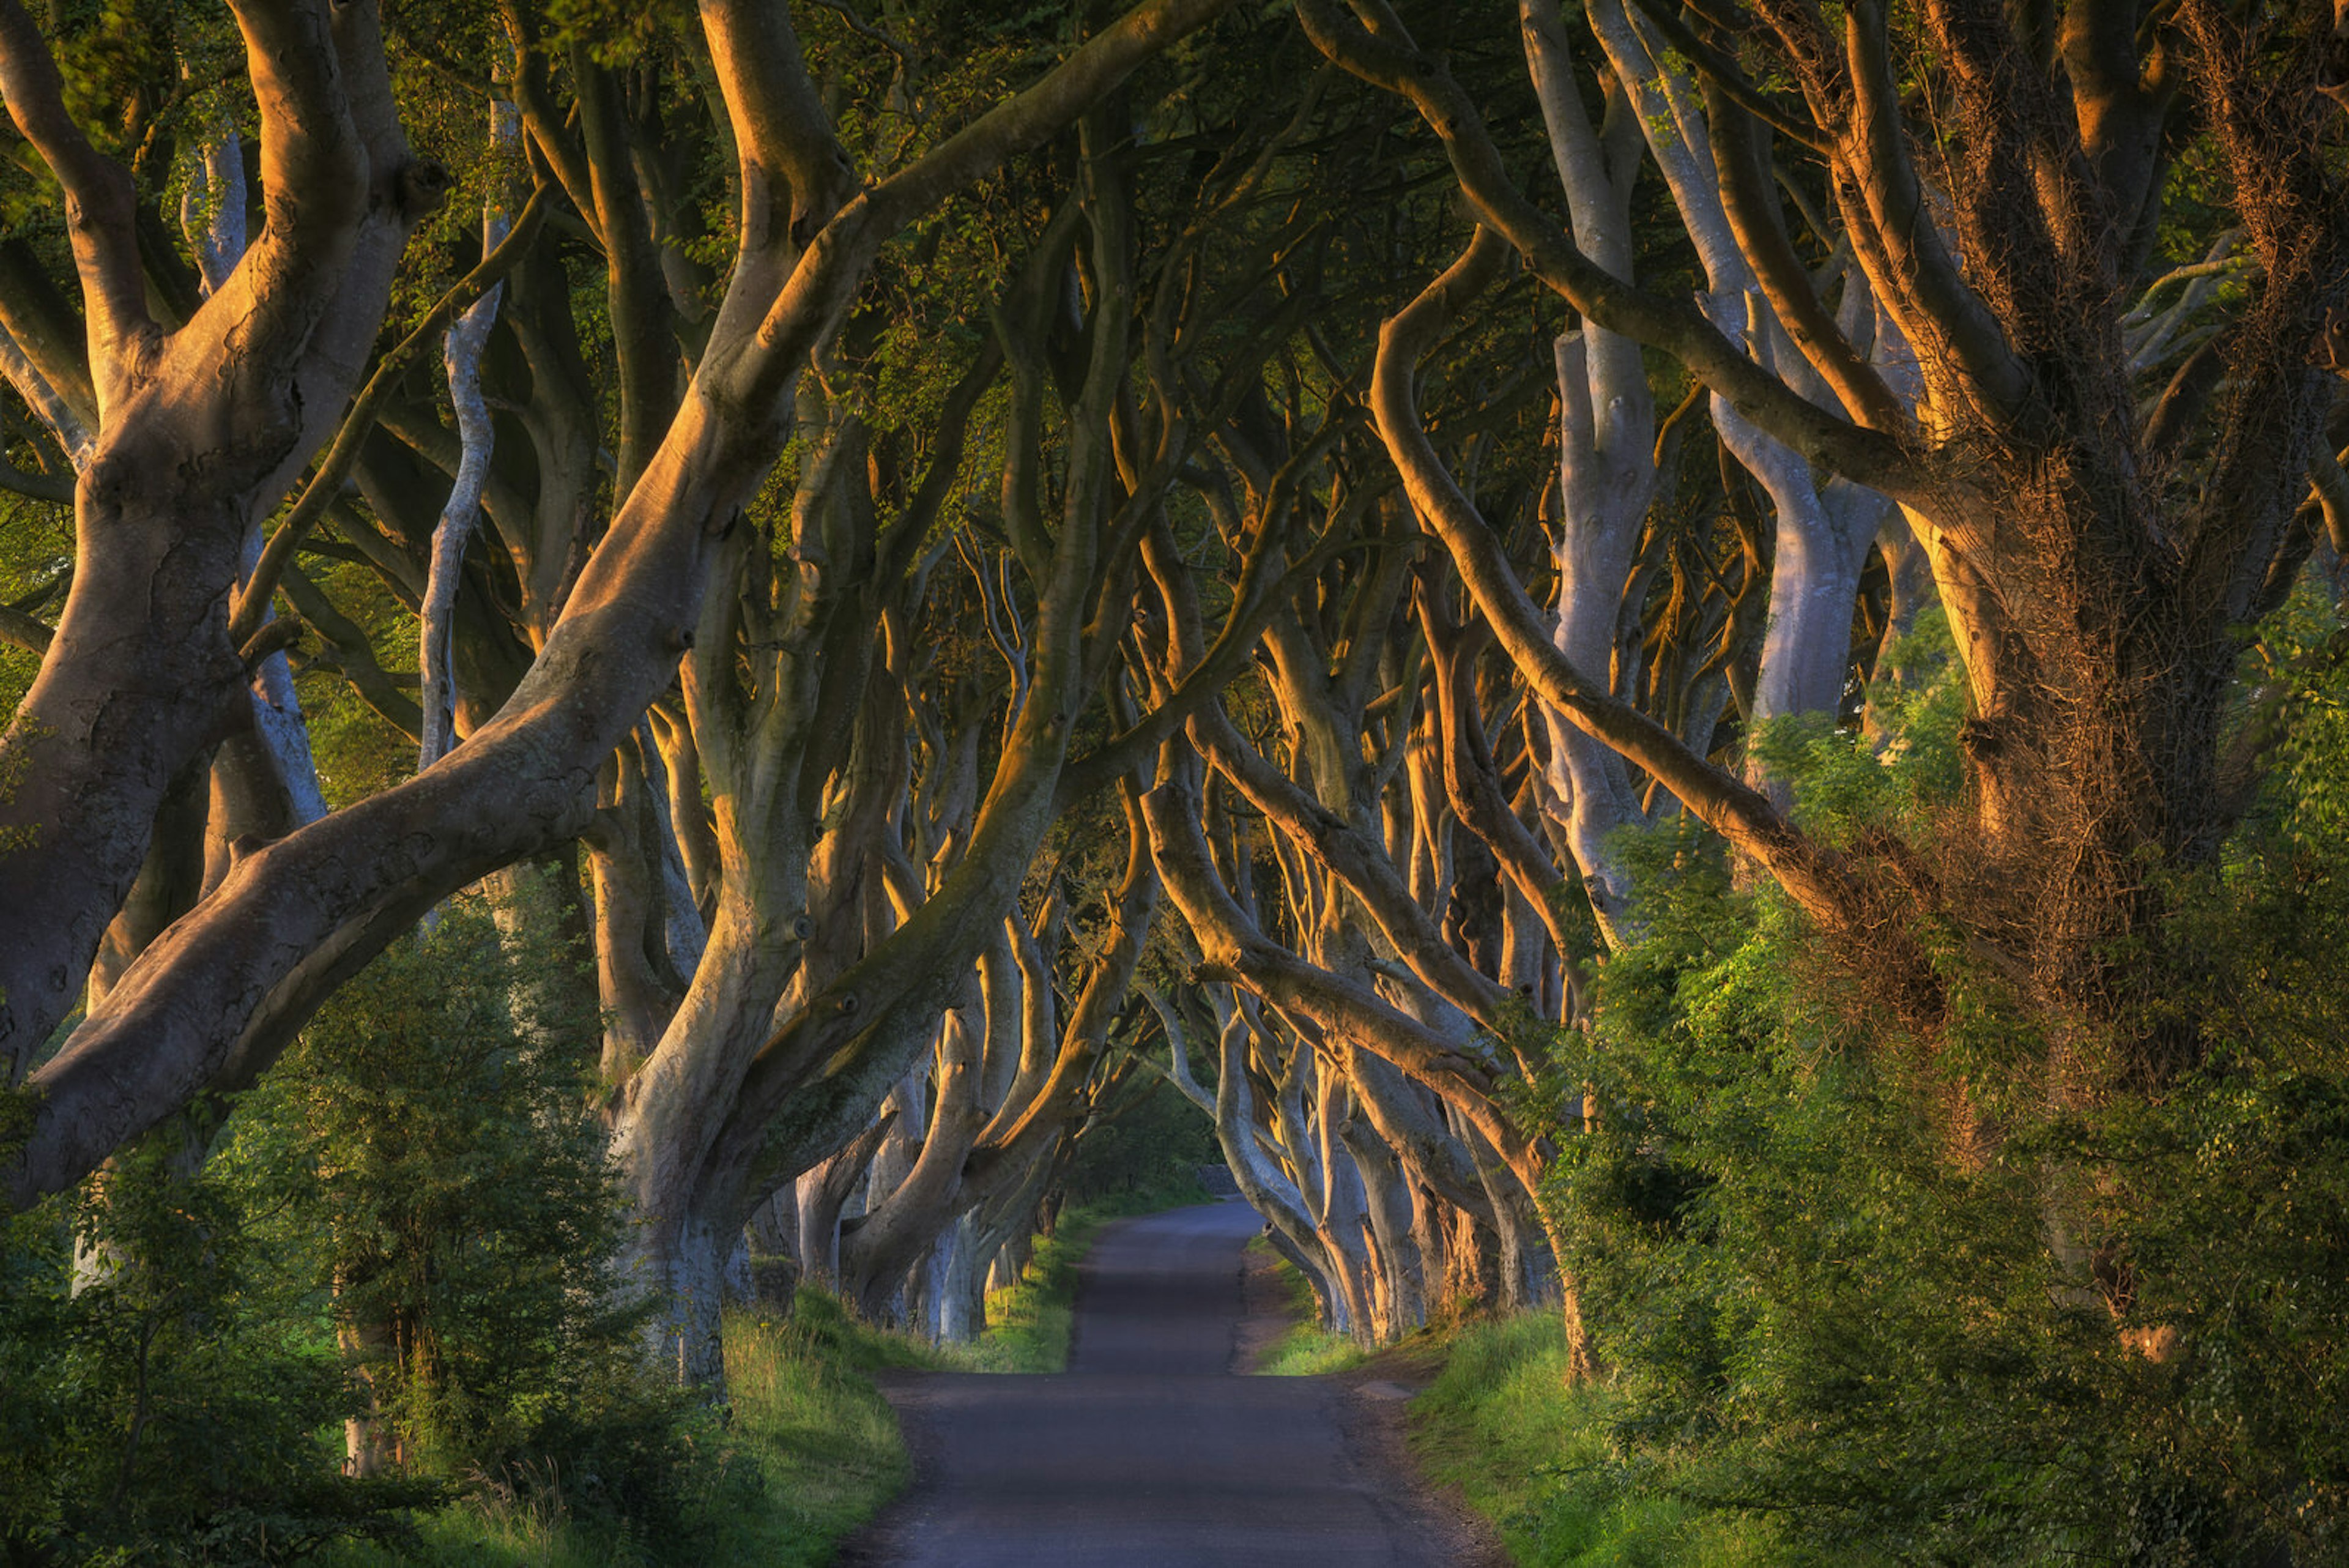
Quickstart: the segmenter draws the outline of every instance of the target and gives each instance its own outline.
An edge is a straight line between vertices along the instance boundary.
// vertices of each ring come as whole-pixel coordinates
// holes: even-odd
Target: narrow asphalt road
[[[886,1393],[901,1415],[917,1467],[915,1487],[848,1551],[845,1562],[916,1568],[1211,1568],[1339,1564],[1352,1568],[1450,1568],[1461,1561],[1453,1527],[1349,1435],[1345,1388],[1323,1379],[1236,1376],[1232,1371],[1241,1315],[1241,1248],[1260,1224],[1247,1206],[1233,1200],[1147,1217],[1107,1229],[1082,1266],[1070,1372],[1048,1376],[921,1375],[892,1378]]]

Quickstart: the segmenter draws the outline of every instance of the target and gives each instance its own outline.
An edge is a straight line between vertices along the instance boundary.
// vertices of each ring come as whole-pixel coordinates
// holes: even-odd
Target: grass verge
[[[965,1370],[993,1373],[1057,1373],[1066,1369],[1073,1327],[1073,1304],[1078,1281],[1078,1266],[1102,1229],[1113,1220],[1211,1200],[1212,1195],[1194,1181],[1121,1195],[1061,1213],[1051,1235],[1040,1239],[1019,1282],[987,1295],[987,1329],[976,1344],[950,1352],[955,1365]]]
[[[1259,1356],[1255,1375],[1282,1376],[1315,1376],[1350,1371],[1365,1363],[1370,1355],[1349,1335],[1324,1330],[1316,1322],[1316,1305],[1310,1286],[1293,1264],[1279,1257],[1260,1236],[1248,1241],[1247,1251],[1259,1261],[1251,1266],[1263,1266],[1262,1260],[1269,1259],[1269,1270],[1281,1293],[1280,1304],[1291,1322],[1291,1326]]]
[[[868,1374],[881,1369],[921,1369],[1026,1373],[1061,1371],[1069,1355],[1079,1263],[1102,1229],[1113,1220],[1206,1200],[1210,1195],[1194,1183],[1129,1193],[1063,1213],[1053,1235],[1040,1240],[1021,1282],[988,1298],[989,1330],[974,1345],[940,1347],[862,1324],[825,1293],[802,1289],[787,1317],[750,1311],[728,1313],[724,1331],[730,1410],[687,1424],[678,1438],[692,1448],[699,1527],[690,1542],[650,1542],[570,1519],[563,1501],[564,1477],[534,1477],[529,1503],[506,1503],[502,1488],[479,1486],[469,1498],[414,1517],[414,1535],[398,1548],[361,1542],[330,1547],[313,1559],[328,1568],[389,1568],[398,1563],[436,1568],[603,1568],[675,1562],[765,1568],[815,1568],[830,1561],[838,1542],[869,1519],[905,1485],[911,1469],[897,1420]]]
[[[1706,1508],[1636,1485],[1641,1475],[1615,1438],[1616,1397],[1605,1385],[1569,1385],[1562,1319],[1551,1311],[1423,1329],[1386,1351],[1365,1352],[1350,1338],[1317,1327],[1312,1293],[1300,1274],[1257,1239],[1249,1250],[1268,1258],[1292,1325],[1259,1359],[1259,1375],[1300,1376],[1390,1369],[1413,1384],[1435,1372],[1409,1408],[1413,1447],[1428,1479],[1458,1488],[1466,1503],[1493,1522],[1516,1563],[1533,1568],[1848,1568],[1847,1561],[1806,1551],[1763,1520]]]
[[[764,1481],[761,1508],[721,1528],[719,1561],[761,1564],[764,1568],[815,1568],[830,1561],[835,1542],[866,1521],[906,1483],[911,1469],[897,1419],[867,1375],[884,1368],[941,1368],[948,1364],[939,1354],[908,1336],[879,1331],[854,1320],[833,1297],[803,1289],[786,1320],[732,1314],[726,1325],[726,1350],[734,1415],[730,1437],[756,1460]]]
[[[1515,1560],[1529,1568],[1828,1568],[1845,1560],[1808,1552],[1762,1519],[1705,1508],[1637,1484],[1640,1472],[1614,1436],[1615,1397],[1604,1384],[1568,1384],[1563,1324],[1554,1312],[1471,1323],[1452,1332],[1443,1348],[1443,1370],[1411,1407],[1414,1447],[1432,1479],[1458,1486],[1470,1504],[1495,1523]]]
[[[754,1312],[730,1312],[724,1327],[730,1412],[689,1422],[679,1436],[693,1448],[698,1523],[691,1542],[652,1542],[570,1519],[563,1503],[562,1477],[534,1487],[530,1503],[512,1504],[494,1487],[414,1519],[415,1537],[399,1550],[370,1545],[339,1546],[317,1559],[331,1568],[387,1568],[397,1562],[440,1568],[593,1568],[666,1562],[812,1568],[830,1561],[837,1542],[868,1519],[905,1483],[910,1468],[897,1420],[867,1374],[882,1368],[947,1367],[950,1358],[903,1334],[885,1333],[855,1322],[832,1296],[803,1289],[785,1318]]]

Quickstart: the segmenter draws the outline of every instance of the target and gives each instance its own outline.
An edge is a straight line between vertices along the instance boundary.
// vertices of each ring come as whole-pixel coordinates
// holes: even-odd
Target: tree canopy
[[[966,1336],[1068,1173],[1171,1109],[1195,1116],[1334,1328],[1382,1344],[1467,1303],[1561,1310],[1578,1376],[1624,1389],[1681,1486],[1726,1507],[1801,1509],[1866,1548],[1933,1559],[2339,1551],[2344,1453],[2322,1428],[2344,1335],[2336,992],[2338,603],[2349,536],[2349,174],[2344,23],[2316,5],[2258,0],[1595,0],[1479,7],[1369,0],[652,5],[348,0],[0,4],[0,638],[15,717],[0,741],[0,1173],[24,1225],[157,1164],[196,1182],[345,1054],[398,1032],[336,999],[457,949],[528,1091],[500,1115],[546,1129],[572,1077],[616,1190],[549,1153],[534,1177],[613,1220],[576,1245],[663,1376],[706,1390],[723,1381],[720,1303],[758,1260],[834,1287],[865,1316]],[[337,1331],[355,1357],[415,1316],[362,1277],[391,1255],[338,1210]],[[1926,1523],[1869,1489],[1870,1444],[1912,1455]],[[368,1469],[404,1418],[388,1394],[350,1440]],[[300,1154],[328,1188],[361,1105]]]

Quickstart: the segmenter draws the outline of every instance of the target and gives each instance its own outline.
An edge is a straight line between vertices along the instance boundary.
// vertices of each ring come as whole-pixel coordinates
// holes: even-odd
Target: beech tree
[[[1170,1037],[1216,1041],[1224,1075],[1214,1092],[1187,1080],[1180,1047],[1169,1067],[1217,1127],[1242,1188],[1322,1296],[1326,1317],[1375,1341],[1413,1326],[1437,1281],[1449,1297],[1490,1251],[1501,1266],[1473,1292],[1519,1303],[1562,1286],[1575,1322],[1573,1282],[1552,1280],[1538,1194],[1556,1153],[1537,1133],[1545,1032],[1580,1019],[1579,980],[1607,946],[1630,940],[1618,836],[1655,811],[1621,761],[1493,660],[1494,627],[1392,488],[1399,462],[1380,431],[1398,375],[1367,343],[1375,327],[1317,320],[1313,379],[1218,436],[1222,487],[1205,491],[1231,578],[1281,566],[1292,586],[1258,641],[1257,669],[1185,722],[1195,761],[1166,770],[1147,805],[1169,896],[1195,946],[1184,964],[1211,989],[1186,1018],[1180,992],[1156,1003]],[[1827,494],[1726,405],[1692,420],[1692,396],[1661,433],[1647,368],[1630,340],[1590,327],[1528,353],[1522,333],[1468,322],[1453,349],[1474,366],[1446,389],[1440,439],[1475,467],[1494,556],[1515,579],[1544,557],[1556,570],[1557,617],[1542,639],[1590,659],[1621,709],[1700,758],[1782,718],[1843,710],[1870,558],[1903,545],[1878,538],[1889,501],[1848,484]],[[1686,163],[1651,83],[1609,89],[1597,116],[1573,92],[1560,19],[1532,16],[1526,56],[1547,87],[1533,143],[1557,169],[1583,242],[1632,271],[1631,191],[1647,154]],[[1170,535],[1148,557],[1170,631],[1158,680],[1168,686],[1195,655],[1202,563]],[[1670,187],[1688,207],[1718,214],[1712,183]],[[1889,570],[1872,587],[1875,636],[1891,622]],[[1599,931],[1588,930],[1568,877],[1578,870]],[[1330,345],[1361,343],[1351,363]]]
[[[1377,400],[1381,427],[1421,514],[1442,537],[1521,671],[1545,700],[1666,784],[1837,935],[1911,1022],[1931,1028],[1948,1002],[1919,940],[1922,921],[1951,919],[2029,995],[2089,1029],[2114,1022],[2143,987],[2115,943],[2151,929],[2161,898],[2146,867],[2207,857],[2227,825],[2222,693],[2247,626],[2279,600],[2314,542],[2303,500],[2333,394],[2323,333],[2343,286],[2340,183],[2323,153],[2332,129],[2321,84],[2330,25],[2313,15],[2183,8],[2141,28],[2133,15],[2082,5],[2037,30],[1996,9],[1934,6],[1899,21],[1858,5],[1837,26],[1802,5],[1700,16],[1593,9],[1617,78],[1649,95],[1658,153],[1688,165],[1673,193],[1705,254],[1728,239],[1751,275],[1745,315],[1723,325],[1613,274],[1508,180],[1475,107],[1391,11],[1304,2],[1299,18],[1330,57],[1414,104],[1431,125],[1480,223],[1471,248],[1385,330]],[[1437,330],[1494,280],[1511,253],[1592,323],[1674,356],[1736,415],[1809,467],[1898,501],[1924,546],[1971,682],[1971,813],[1961,835],[1930,857],[1893,845],[1833,850],[1792,829],[1780,811],[1629,711],[1543,635],[1542,619],[1418,428],[1408,378]],[[2162,254],[2161,224],[2180,161],[2175,128],[2190,116],[2198,132],[2182,155],[2231,182],[2215,200],[2240,228],[2257,286],[2174,374],[2129,321],[2143,289],[2187,257]],[[1794,224],[1757,155],[1766,134],[1826,199],[1812,210],[1815,244],[1847,245],[1878,312],[1915,356],[1915,411],[1908,410],[1866,312],[1837,321],[1785,241]],[[1936,63],[1920,103],[1964,134],[1929,137],[1909,113],[1897,62],[1913,55]],[[2177,1040],[2125,1029],[2116,1064],[2125,1077],[2174,1066]],[[1766,68],[1800,89],[1796,103],[1755,84]]]
[[[1630,833],[1685,809],[1799,906],[1905,1038],[1940,1039],[1986,973],[2054,1043],[2027,1085],[1950,1084],[1960,1158],[1996,1139],[2002,1095],[2081,1097],[2161,1083],[2193,1057],[2193,1023],[2162,1008],[2167,873],[2209,860],[2261,764],[2261,731],[2227,718],[2244,629],[2282,602],[2345,493],[2325,438],[2343,217],[2323,17],[2182,4],[2148,18],[2085,0],[2042,25],[1995,9],[1522,4],[1507,22],[1362,0],[1298,0],[1296,28],[1204,0],[1149,0],[1030,72],[844,16],[711,2],[619,63],[517,0],[448,47],[359,7],[232,7],[257,112],[250,244],[238,132],[213,123],[168,156],[84,134],[54,46],[24,14],[0,11],[0,83],[26,152],[64,193],[79,313],[22,243],[0,257],[0,361],[23,405],[11,488],[76,504],[78,551],[56,628],[25,609],[4,628],[43,661],[0,754],[5,1050],[31,1119],[8,1168],[15,1204],[67,1188],[144,1129],[256,1079],[325,995],[452,891],[498,875],[510,919],[576,923],[595,950],[605,1117],[636,1209],[631,1277],[663,1301],[655,1355],[713,1386],[729,1260],[773,1249],[875,1314],[967,1330],[1072,1140],[1152,1056],[1203,1116],[1333,1324],[1391,1339],[1460,1293],[1576,1305],[1542,1187],[1586,1106],[1547,1075],[1546,1038],[1587,1023],[1590,971],[1640,940]],[[1878,647],[1932,598],[1950,619],[1970,688],[1965,807],[1926,831],[1825,836],[1752,741],[1788,722],[1853,726]],[[332,814],[302,797],[287,648],[417,742],[419,772]],[[403,139],[390,60],[426,58],[483,187],[409,284],[400,257],[450,182]],[[361,568],[420,624],[415,700],[354,603]],[[1080,818],[1101,872],[1076,890],[1041,864]],[[1213,22],[1262,55],[1210,68],[1177,43]],[[158,229],[174,180],[183,235]]]
[[[1524,7],[1528,61],[1568,186],[1571,234],[1514,181],[1472,96],[1389,5],[1299,0],[1302,25],[1330,60],[1414,106],[1476,220],[1464,253],[1383,327],[1371,403],[1404,489],[1530,691],[1552,712],[1576,856],[1602,919],[1622,908],[1608,829],[1634,816],[1622,785],[1640,774],[1669,791],[1815,920],[1847,974],[1927,1056],[1982,1006],[2002,1007],[2045,1048],[1995,1077],[1951,1064],[1939,1079],[1951,1160],[1981,1161],[2034,1106],[2091,1107],[2160,1088],[2201,1063],[2204,1024],[2178,990],[2197,955],[2170,947],[2175,876],[2209,863],[2252,794],[2265,732],[2232,723],[2230,691],[2253,625],[2281,605],[2322,535],[2335,392],[2329,333],[2349,278],[2328,79],[2331,23],[2313,12],[2185,6],[2151,16],[2083,3],[2047,18],[1956,5],[1896,16],[1881,8],[1589,6],[1606,92],[1630,105],[1712,288],[1692,306],[1640,287],[1607,224],[1621,197],[1551,9]],[[1626,699],[1605,659],[1608,587],[1623,572],[1622,518],[1641,481],[1640,378],[1628,354],[1608,369],[1610,334],[1668,356],[1712,394],[1720,438],[1768,492],[1777,514],[1768,637],[1785,680],[1757,684],[1756,712],[1825,702],[1849,659],[1803,625],[1806,604],[1842,620],[1871,532],[1910,603],[1920,549],[1967,677],[1964,809],[1906,837],[1879,828],[1832,841],[1795,826],[1782,786],[1734,772]],[[1545,616],[1486,516],[1430,438],[1418,402],[1423,361],[1516,265],[1569,304],[1585,326],[1560,351],[1563,468],[1559,615]],[[2046,1172],[2047,1241],[2072,1290],[2126,1321],[2136,1295],[2127,1215],[2081,1198],[2120,1179],[2091,1160]],[[2230,309],[2159,291],[2224,272],[2240,295]],[[2168,220],[2188,181],[2228,231]],[[2158,1360],[2175,1350],[2174,1331],[2129,1329],[2129,1342]]]
[[[13,1162],[16,1202],[57,1189],[217,1080],[256,1072],[330,988],[441,896],[583,826],[596,768],[671,678],[719,547],[789,432],[788,404],[808,355],[831,335],[880,245],[914,216],[1060,128],[1142,61],[1217,7],[1146,6],[1108,27],[1037,84],[867,190],[859,190],[812,93],[787,17],[716,7],[701,19],[740,168],[734,270],[675,415],[625,449],[613,517],[511,698],[438,767],[281,840],[245,847],[217,888],[162,934],[31,1078],[34,1126]],[[86,400],[96,446],[76,490],[84,541],[63,621],[10,740],[16,887],[47,889],[6,978],[12,1076],[22,1076],[78,993],[102,931],[135,876],[165,785],[210,742],[243,680],[229,613],[244,535],[329,435],[372,340],[401,242],[440,183],[404,154],[371,9],[291,6],[238,15],[264,119],[260,174],[267,223],[227,283],[181,328],[150,318],[135,243],[136,199],[125,171],[93,148],[67,114],[46,42],[21,11],[5,18],[5,89],[12,115],[67,191],[89,340],[79,375],[72,330],[12,334],[54,358],[49,382]],[[193,464],[207,476],[194,498],[148,493],[188,464],[142,442],[219,443],[236,462]],[[100,629],[123,617],[140,629],[126,641]],[[194,368],[218,362],[238,369],[225,383]]]
[[[15,290],[7,327],[77,462],[77,571],[40,673],[0,744],[6,756],[15,929],[5,938],[4,1051],[11,1084],[20,1081],[78,999],[103,932],[129,895],[172,780],[232,726],[252,662],[270,649],[232,641],[228,608],[252,532],[333,431],[367,357],[408,234],[440,201],[443,174],[411,157],[396,116],[372,8],[258,7],[234,12],[259,114],[265,223],[226,276],[180,321],[152,310],[139,247],[140,196],[129,170],[94,147],[67,110],[63,82],[38,29],[20,6],[0,16],[0,85],[17,131],[49,171],[63,199],[83,315]]]

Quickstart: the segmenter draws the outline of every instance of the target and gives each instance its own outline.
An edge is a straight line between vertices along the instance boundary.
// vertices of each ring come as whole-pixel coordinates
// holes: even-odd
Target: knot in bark
[[[2005,750],[2007,726],[1997,717],[1982,717],[1967,720],[1960,729],[1960,742],[1967,755],[1978,763],[1998,756]]]
[[[444,205],[453,182],[448,170],[435,160],[411,160],[397,173],[394,182],[395,198],[400,216],[410,224],[419,223]]]
[[[2313,358],[2314,362],[2335,374],[2349,377],[2349,312],[2337,306],[2328,311],[2320,339]],[[2349,96],[2349,82],[2327,90]]]

